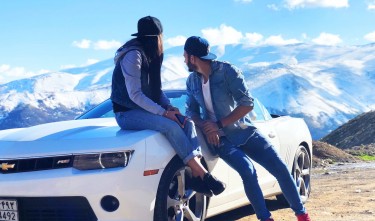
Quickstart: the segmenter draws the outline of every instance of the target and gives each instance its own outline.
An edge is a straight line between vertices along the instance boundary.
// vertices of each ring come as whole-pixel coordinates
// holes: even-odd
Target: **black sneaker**
[[[208,197],[212,197],[213,195],[213,193],[202,180],[200,177],[193,177],[190,173],[186,173],[185,180],[186,187],[187,189],[191,189],[199,193],[201,193]]]
[[[213,194],[218,195],[224,191],[226,187],[226,184],[217,179],[217,178],[209,173],[206,173],[204,176],[203,181],[207,186],[213,193]]]

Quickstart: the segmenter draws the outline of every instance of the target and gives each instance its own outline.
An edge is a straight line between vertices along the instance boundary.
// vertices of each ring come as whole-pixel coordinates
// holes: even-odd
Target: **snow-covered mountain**
[[[375,108],[375,98],[373,91],[375,84],[375,44],[346,47],[335,47],[300,44],[281,46],[263,46],[246,48],[242,45],[228,45],[224,47],[213,47],[212,50],[219,56],[219,60],[229,61],[242,69],[252,94],[265,104],[272,113],[285,114],[305,118],[315,139],[321,138],[331,131],[359,114]],[[40,123],[58,120],[70,119],[87,109],[109,97],[112,72],[114,67],[112,58],[86,67],[63,70],[25,79],[15,81],[0,85],[0,129],[28,126]],[[162,72],[163,88],[185,88],[185,80],[188,75],[182,56],[182,46],[166,49]]]

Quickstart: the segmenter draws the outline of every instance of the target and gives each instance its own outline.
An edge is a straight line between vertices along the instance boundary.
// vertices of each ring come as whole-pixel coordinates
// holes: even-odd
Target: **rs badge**
[[[7,171],[9,169],[13,169],[15,166],[15,164],[2,163],[1,165],[1,169],[4,171]]]

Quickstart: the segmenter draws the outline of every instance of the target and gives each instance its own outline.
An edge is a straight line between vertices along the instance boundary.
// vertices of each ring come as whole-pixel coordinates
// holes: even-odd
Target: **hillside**
[[[358,158],[350,154],[345,151],[327,143],[319,141],[313,141],[313,167],[324,167],[330,164],[335,163],[352,163],[360,161]]]
[[[362,114],[352,119],[335,130],[320,140],[336,146],[343,149],[347,149],[352,148],[358,146],[364,146],[369,145],[375,143],[375,111],[371,111]]]

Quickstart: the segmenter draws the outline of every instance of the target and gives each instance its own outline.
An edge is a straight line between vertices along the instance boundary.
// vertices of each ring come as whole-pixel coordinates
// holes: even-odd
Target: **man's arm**
[[[234,123],[243,117],[250,112],[253,108],[254,107],[248,106],[237,106],[229,115],[223,118],[218,120],[218,122],[206,121],[202,122],[203,130],[205,134],[216,132],[222,128],[218,128],[220,127],[225,127]],[[221,124],[220,126],[218,125]]]
[[[252,111],[254,103],[253,104],[254,99],[251,96],[241,71],[237,68],[232,65],[227,68],[225,75],[226,85],[228,89],[231,93],[238,106],[228,115],[221,119],[218,119],[217,123],[211,122],[205,122],[203,126],[205,133],[208,133],[222,129],[218,127],[225,127],[234,123],[243,117],[251,111]]]

